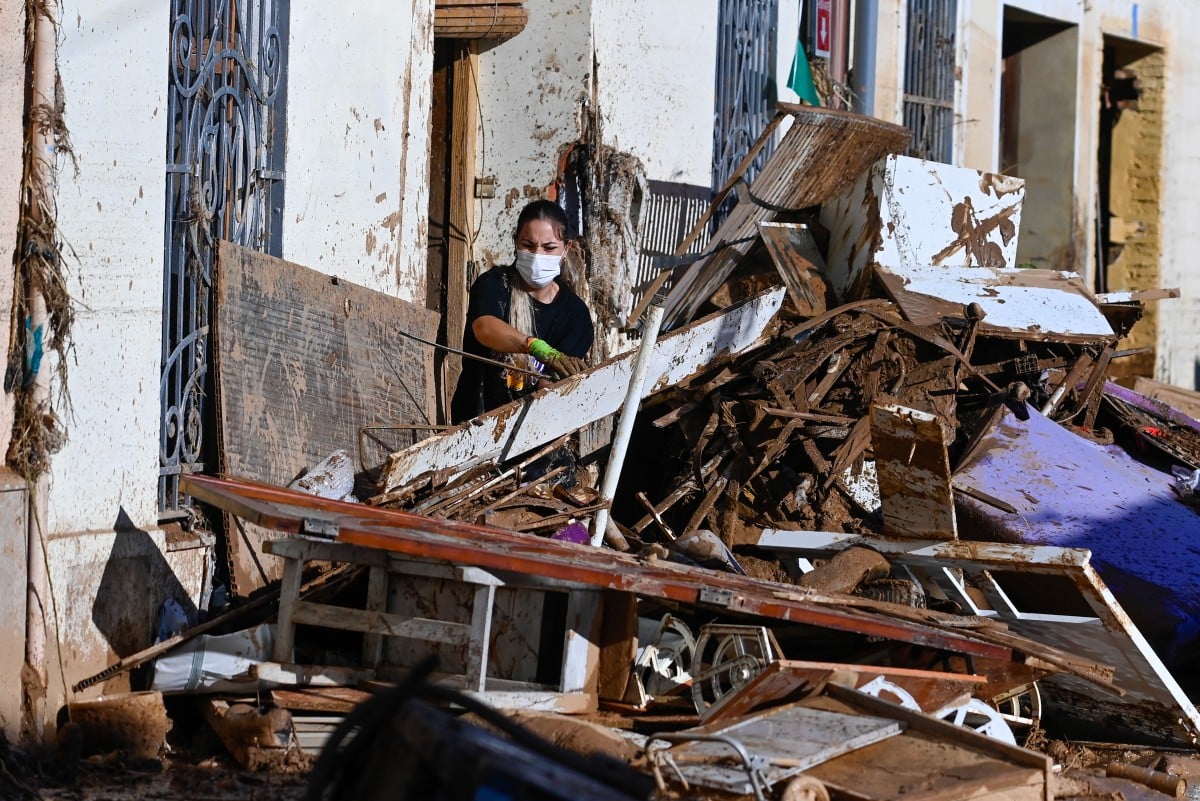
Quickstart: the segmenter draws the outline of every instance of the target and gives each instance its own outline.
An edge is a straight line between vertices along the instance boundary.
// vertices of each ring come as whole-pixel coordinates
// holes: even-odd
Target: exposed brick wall
[[[1159,50],[1130,64],[1125,68],[1135,73],[1142,88],[1137,109],[1123,112],[1113,132],[1110,206],[1114,216],[1113,231],[1117,234],[1124,229],[1125,242],[1117,259],[1108,267],[1109,291],[1159,288],[1162,281],[1161,259],[1162,253],[1161,175],[1163,170],[1165,61],[1163,53]],[[1123,348],[1156,347],[1158,343],[1158,302],[1146,304],[1146,315],[1119,346]],[[1113,364],[1114,377],[1137,375],[1154,376],[1156,354],[1149,353],[1120,360]],[[1140,224],[1140,232],[1133,229]]]

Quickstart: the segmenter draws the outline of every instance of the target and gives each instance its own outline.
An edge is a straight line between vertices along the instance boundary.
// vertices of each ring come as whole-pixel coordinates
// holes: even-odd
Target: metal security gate
[[[752,145],[775,114],[775,74],[778,4],[777,0],[721,0],[719,10],[716,73],[716,94],[714,128],[713,175],[714,192],[723,186]],[[745,181],[752,182],[772,150],[769,142],[745,173]]]
[[[956,56],[957,0],[907,0],[907,43],[904,84],[904,123],[914,134],[909,154],[916,157],[951,164],[953,157]]]
[[[177,488],[180,472],[201,472],[212,466],[212,400],[208,342],[213,252],[219,238],[277,255],[280,251],[280,210],[283,196],[284,96],[287,41],[287,0],[173,0],[169,43],[164,306],[161,386],[159,512],[165,518],[185,515],[188,509]]]

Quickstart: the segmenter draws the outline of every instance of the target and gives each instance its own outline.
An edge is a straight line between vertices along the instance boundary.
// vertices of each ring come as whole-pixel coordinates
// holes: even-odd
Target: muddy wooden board
[[[858,801],[881,801],[899,799],[906,801],[1050,801],[1054,796],[1051,773],[1052,762],[1049,757],[984,736],[966,726],[959,726],[833,685],[825,696],[806,700],[805,705],[837,712],[854,712],[892,718],[905,725],[903,734],[859,749],[809,769],[806,774],[824,783],[838,797],[852,798]]]
[[[811,317],[826,312],[825,296],[826,286],[820,274],[824,269],[824,260],[807,225],[763,222],[758,225],[759,234],[779,273],[800,316]]]
[[[884,517],[884,534],[932,539],[954,539],[957,535],[947,447],[938,418],[927,412],[895,405],[874,405],[871,412],[871,435]]]
[[[337,448],[357,454],[360,430],[366,426],[429,423],[432,406],[432,365],[426,347],[399,334],[402,330],[429,340],[436,336],[437,314],[378,292],[226,242],[220,242],[215,273],[214,357],[220,472],[285,485]],[[262,556],[263,531],[252,525],[237,525],[231,517],[226,522],[232,591],[242,597],[282,575],[282,561]]]
[[[1158,401],[1195,420],[1200,420],[1200,392],[1155,381],[1139,375],[1135,380],[1133,389],[1138,393]]]
[[[1012,338],[1074,342],[1093,342],[1115,338],[1115,334],[1077,273],[1039,269],[904,265],[876,268],[876,274],[890,297],[897,303],[908,320],[916,325],[936,325],[942,318],[963,319],[965,305],[977,302],[986,315],[979,329],[981,333]]]
[[[889,156],[876,162],[849,190],[821,205],[821,223],[830,231],[826,279],[843,301],[869,296],[873,267],[895,268],[921,265],[1015,267],[1021,212],[1025,191],[1024,180],[905,156]]]
[[[747,753],[762,761],[759,770],[770,786],[831,759],[900,734],[904,727],[898,721],[859,714],[848,714],[791,704],[733,721],[723,721],[659,737],[682,741],[670,748],[670,755],[689,784],[711,787],[742,795],[755,793],[755,784],[741,763],[729,758],[735,754],[728,741],[737,742]],[[723,737],[727,741],[687,740],[694,735]]]

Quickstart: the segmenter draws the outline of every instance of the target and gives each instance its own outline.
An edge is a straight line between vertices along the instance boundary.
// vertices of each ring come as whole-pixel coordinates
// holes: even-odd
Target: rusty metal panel
[[[934,582],[951,597],[978,615],[1000,619],[1014,632],[1067,653],[1113,666],[1109,677],[1125,696],[1103,692],[1063,673],[1048,679],[1050,699],[1057,688],[1069,689],[1073,696],[1088,700],[1086,704],[1072,705],[1071,714],[1110,728],[1121,724],[1132,735],[1153,741],[1172,740],[1191,744],[1200,731],[1200,714],[1091,564],[1092,553],[1083,548],[962,541],[944,542],[888,540],[833,532],[766,531],[757,545],[767,550],[807,557],[824,556],[855,546],[876,548],[895,564],[909,569],[914,575]],[[1034,591],[1041,605],[1034,612],[1022,607],[1005,590],[1016,573],[1057,580]],[[992,608],[980,607],[966,589],[969,584],[984,592]]]
[[[631,351],[579,375],[568,378],[532,395],[504,406],[390,456],[379,481],[383,492],[390,491],[431,470],[465,469],[486,459],[518,456],[619,410],[631,379],[635,353]],[[662,338],[656,343],[642,395],[682,381],[718,356],[738,353],[759,343],[769,322],[781,306],[784,290],[777,288]]]
[[[986,642],[956,628],[938,626],[934,615],[915,620],[894,612],[891,605],[815,593],[764,580],[662,562],[648,562],[606,549],[555,541],[494,528],[427,517],[411,513],[330,500],[253,482],[189,475],[183,479],[190,495],[240,517],[283,533],[295,533],[314,523],[337,526],[339,541],[453,563],[514,572],[741,613],[913,643],[990,658],[1011,659],[1012,647]]]
[[[704,257],[692,265],[672,289],[665,304],[664,331],[687,322],[722,283],[754,244],[758,223],[773,219],[779,212],[814,207],[843,192],[881,156],[903,150],[912,134],[906,129],[875,118],[831,109],[780,104],[781,113],[790,117],[791,125],[770,157],[713,236]]]
[[[879,265],[875,270],[888,295],[896,302],[907,319],[917,325],[936,325],[944,318],[963,319],[965,305],[977,303],[986,314],[978,329],[981,333],[1021,339],[1091,342],[1115,338],[1115,333],[1080,276],[1072,272],[1038,269],[911,265],[889,267]]]
[[[214,336],[220,472],[284,485],[336,449],[356,450],[360,431],[364,426],[429,423],[432,404],[432,363],[422,346],[398,333],[404,330],[429,340],[435,337],[438,313],[294,264],[223,241],[219,244],[214,303]],[[232,590],[242,597],[280,576],[278,562],[261,557],[262,531],[249,526],[239,533],[230,520],[227,543]]]
[[[936,416],[927,412],[895,405],[874,405],[871,411],[871,435],[884,517],[884,532],[891,535],[932,539],[955,539],[957,535],[948,453],[941,424]]]
[[[925,266],[961,266],[1015,267],[1024,180],[901,156],[887,156],[862,175],[852,188],[821,206],[821,221],[830,231],[827,278],[835,292],[846,301],[866,290],[874,267],[896,269]]]
[[[759,233],[800,315],[808,318],[826,312],[825,290],[826,286],[820,275],[826,265],[808,226],[801,224],[775,223],[762,222],[758,226]]]

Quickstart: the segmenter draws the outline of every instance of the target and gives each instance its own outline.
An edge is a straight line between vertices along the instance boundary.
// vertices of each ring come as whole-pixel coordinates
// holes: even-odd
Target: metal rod
[[[397,333],[405,337],[425,345],[452,353],[487,364],[500,367],[510,371],[522,373],[539,378],[546,378],[545,374],[521,368],[509,363],[474,354],[446,345],[430,341],[396,328]]]
[[[609,459],[601,489],[600,500],[606,503],[611,503],[616,490],[640,401],[650,361],[664,315],[664,299],[657,297],[648,310],[643,334],[626,397],[620,415],[620,419],[613,440]],[[593,521],[590,544],[598,548],[603,541],[610,511],[606,508],[598,511]]]

